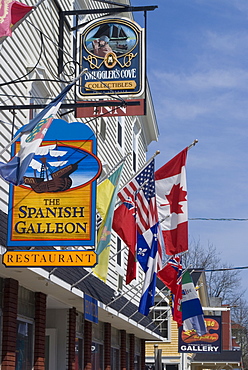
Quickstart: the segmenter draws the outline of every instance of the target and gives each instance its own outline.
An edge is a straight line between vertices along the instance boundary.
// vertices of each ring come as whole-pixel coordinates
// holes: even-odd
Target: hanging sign
[[[52,123],[41,146],[36,153],[24,177],[24,184],[20,186],[10,186],[8,222],[8,237],[7,242],[8,246],[41,246],[45,248],[49,246],[95,246],[96,187],[96,180],[101,172],[101,162],[96,156],[96,138],[92,130],[84,124],[76,122],[72,123],[56,119]],[[13,143],[12,156],[19,150],[20,142]]]
[[[79,93],[83,97],[100,97],[103,95],[110,95],[117,94],[120,96],[139,96],[144,92],[145,78],[145,56],[144,34],[143,29],[135,22],[125,18],[103,18],[96,21],[92,21],[84,30],[81,36],[81,67],[89,70],[82,76]]]
[[[207,329],[207,333],[201,336],[198,335],[195,330],[184,331],[181,326],[179,329],[179,333],[178,352],[192,353],[199,352],[207,352],[216,353],[221,352],[221,316],[204,316],[205,324]]]
[[[86,294],[84,294],[84,316],[85,320],[92,321],[90,322],[98,323],[98,301],[94,298]]]
[[[136,116],[145,115],[145,110],[144,99],[131,99],[133,100],[128,100],[128,102],[134,102],[138,104],[136,105],[122,105],[120,104],[119,106],[113,105],[108,105],[104,106],[104,105],[99,106],[80,107],[76,109],[76,117],[78,118],[97,117],[106,117],[129,116]],[[107,102],[111,104],[111,102],[113,103],[119,102],[116,100],[108,100]]]

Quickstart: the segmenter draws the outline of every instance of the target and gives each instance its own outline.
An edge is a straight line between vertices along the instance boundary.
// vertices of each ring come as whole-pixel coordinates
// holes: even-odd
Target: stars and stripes
[[[154,159],[145,167],[146,168],[142,171],[127,184],[118,194],[118,196],[122,202],[126,202],[131,200],[135,204],[136,212],[136,218],[137,230],[139,234],[143,233],[158,221],[155,193],[154,166]]]
[[[139,244],[142,239],[143,241],[142,235],[153,226],[157,223],[158,219],[155,191],[154,168],[154,159],[152,159],[126,186],[119,191],[118,196],[122,202],[122,203],[115,211],[113,223],[112,227],[129,248],[129,252],[126,277],[126,283],[129,284],[136,276],[137,249],[142,248]],[[143,251],[144,255],[147,251]]]

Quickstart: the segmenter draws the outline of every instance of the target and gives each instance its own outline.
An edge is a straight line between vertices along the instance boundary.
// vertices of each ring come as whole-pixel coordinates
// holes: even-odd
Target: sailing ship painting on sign
[[[94,154],[82,149],[59,145],[53,144],[55,145],[46,145],[39,148],[24,177],[24,187],[29,186],[37,193],[55,192],[61,192],[73,188],[84,185],[95,179],[99,174],[99,160]]]
[[[129,52],[134,48],[137,43],[137,36],[135,32],[131,28],[126,26],[122,24],[113,23],[113,24],[109,23],[101,25],[92,31],[87,35],[86,43],[90,52],[98,56],[105,56],[100,54],[101,49],[105,50],[109,52],[112,51],[119,57],[125,53]],[[109,49],[107,50],[107,44]]]

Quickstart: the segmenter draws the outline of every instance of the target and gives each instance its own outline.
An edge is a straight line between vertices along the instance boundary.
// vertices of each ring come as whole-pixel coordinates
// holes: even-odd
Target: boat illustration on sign
[[[117,41],[123,40],[127,40],[128,38],[128,36],[122,26],[117,24],[103,24],[105,25],[101,25],[93,37],[96,38],[98,38],[102,36],[103,35],[105,35],[109,37],[110,41],[114,41],[119,40]]]
[[[85,37],[85,46],[88,51],[93,54],[99,56],[96,52],[94,43],[95,44],[98,40],[99,44],[98,48],[102,48],[105,46],[99,42],[101,40],[108,44],[109,48],[115,53],[118,58],[124,55],[133,50],[137,42],[137,36],[133,29],[126,25],[116,23],[108,22],[95,27],[88,32]]]
[[[55,143],[55,145],[49,145],[42,147],[40,147],[34,158],[31,162],[29,172],[32,168],[33,175],[29,175],[24,176],[24,186],[30,186],[35,193],[57,192],[61,192],[70,189],[73,184],[72,174],[78,170],[81,162],[95,156],[83,150],[78,150],[73,153],[72,148],[67,147],[66,150],[58,150]],[[91,173],[87,179],[92,178],[92,174]],[[72,156],[76,157],[74,161]],[[83,179],[80,184],[84,183]],[[65,160],[61,160],[64,156]],[[87,168],[89,164],[85,166]],[[99,170],[99,163],[98,168]]]

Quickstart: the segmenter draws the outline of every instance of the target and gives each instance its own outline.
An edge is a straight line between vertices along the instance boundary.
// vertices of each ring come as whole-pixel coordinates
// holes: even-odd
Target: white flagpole
[[[113,167],[101,180],[97,185],[100,185],[103,181],[109,177],[112,172],[122,164],[122,162],[126,161],[127,157],[132,153],[130,152],[128,153]]]
[[[156,305],[152,307],[150,311],[152,311],[155,307],[159,305],[160,302],[164,300],[164,298],[160,298],[162,299],[160,301],[156,303]],[[139,312],[137,309],[128,319],[131,319],[135,314]],[[142,321],[143,321],[146,316],[142,317],[138,322],[138,324]],[[158,292],[162,293],[163,291],[163,290],[167,289],[166,285],[164,288],[161,288],[163,289]]]
[[[93,269],[89,272],[83,277],[75,283],[71,285],[71,290],[81,282],[93,273]],[[115,257],[125,249],[128,247],[126,246],[125,246],[109,258],[109,261],[113,259]],[[111,247],[111,246],[112,245],[108,246]],[[50,277],[50,274],[49,275]]]
[[[140,285],[144,283],[144,281],[142,281],[136,285],[131,287],[128,291],[126,291],[119,295],[115,299],[110,301],[106,306],[107,307],[111,304],[119,299],[126,294],[131,292],[134,288],[136,288]]]
[[[146,166],[159,154],[160,154],[160,153],[159,149],[158,151],[156,151],[152,157],[138,170],[139,171],[135,173],[135,175],[130,178],[122,187],[119,191],[120,191],[135,177],[140,173],[141,173]]]
[[[188,147],[188,149],[190,149],[198,143],[198,139],[196,139],[192,142],[194,143],[191,143]]]

